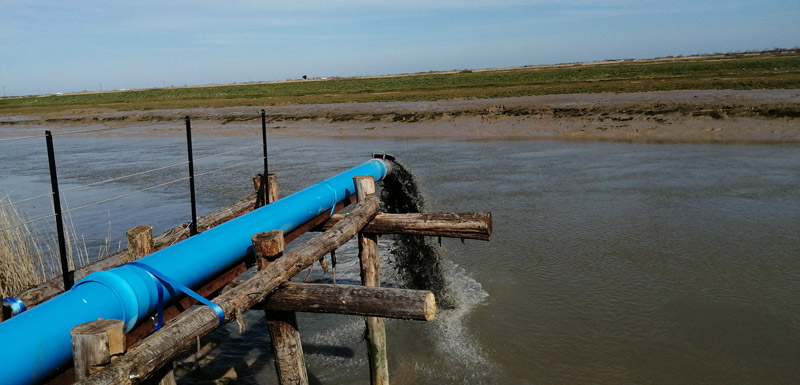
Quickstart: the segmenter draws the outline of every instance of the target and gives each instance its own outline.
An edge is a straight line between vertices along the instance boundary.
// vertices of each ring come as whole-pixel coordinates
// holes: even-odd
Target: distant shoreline
[[[253,107],[388,102],[437,102],[570,94],[634,93],[679,90],[729,90],[800,89],[800,49],[690,57],[678,57],[642,60],[621,60],[587,63],[576,63],[496,69],[462,70],[413,74],[298,80],[289,81],[189,87],[177,87],[37,96],[0,99],[0,118],[23,115],[32,115],[57,118],[84,110],[114,112],[249,106]]]
[[[266,108],[269,133],[280,137],[379,138],[403,138],[469,140],[527,140],[552,139],[658,143],[719,143],[800,144],[800,89],[785,90],[715,91],[714,90],[550,95],[454,101],[362,103],[349,103],[275,106]],[[44,129],[73,131],[77,128],[122,127],[102,135],[182,135],[184,115],[192,116],[195,134],[222,136],[249,135],[260,129],[259,108],[236,107],[117,112],[100,109],[76,110],[56,115],[0,117],[0,137],[31,134]]]

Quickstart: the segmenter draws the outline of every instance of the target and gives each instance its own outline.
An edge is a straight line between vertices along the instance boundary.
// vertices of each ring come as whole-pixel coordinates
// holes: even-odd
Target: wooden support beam
[[[291,311],[265,309],[265,313],[278,380],[280,385],[308,385],[308,377],[304,360],[304,356],[295,313]],[[283,255],[284,247],[283,233],[279,230],[274,230],[257,234],[252,237],[254,251],[259,269],[263,269]]]
[[[492,231],[492,217],[490,212],[468,212],[464,213],[423,213],[401,214],[388,214],[382,213],[376,216],[361,232],[370,234],[405,234],[483,240],[490,240]],[[335,214],[318,228],[321,232],[332,226],[341,218],[341,214]]]
[[[301,312],[331,313],[412,320],[431,321],[435,318],[436,308],[435,297],[430,291],[392,288],[371,287],[350,285],[320,284],[311,284],[292,282],[286,282],[267,298],[264,304],[265,309]]]
[[[104,366],[110,364],[112,356],[124,353],[125,349],[125,343],[124,322],[120,320],[98,320],[76,326],[70,331],[73,348],[73,356],[75,371],[75,379],[79,381],[84,379]]]
[[[384,319],[376,317],[365,317],[367,332],[367,338],[371,385],[389,385],[388,368],[388,360]],[[378,254],[377,235],[359,232],[358,239],[362,284],[365,286],[380,287],[380,259]],[[375,189],[374,180],[371,176],[358,176],[353,178],[358,202],[365,201],[368,196],[374,196]]]
[[[329,231],[319,234],[302,246],[289,252],[257,273],[241,285],[213,299],[224,311],[226,323],[235,318],[237,313],[241,313],[261,302],[282,283],[287,281],[296,274],[350,239],[370,220],[376,215],[380,203],[378,198],[372,195],[357,205],[348,215]],[[152,368],[161,366],[175,358],[181,352],[192,346],[197,337],[206,335],[219,327],[217,314],[208,307],[196,307],[184,313],[143,341],[125,355],[101,371],[79,383],[84,385],[133,384],[138,383],[151,374]]]

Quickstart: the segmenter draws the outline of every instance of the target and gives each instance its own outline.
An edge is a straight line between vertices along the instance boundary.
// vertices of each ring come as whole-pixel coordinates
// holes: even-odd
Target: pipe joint
[[[92,273],[82,280],[75,284],[71,290],[75,290],[79,287],[86,285],[100,285],[113,294],[120,306],[122,320],[125,324],[125,331],[128,332],[134,327],[138,320],[140,311],[139,300],[135,290],[131,284],[118,274],[116,272],[117,268],[107,271],[100,271]]]

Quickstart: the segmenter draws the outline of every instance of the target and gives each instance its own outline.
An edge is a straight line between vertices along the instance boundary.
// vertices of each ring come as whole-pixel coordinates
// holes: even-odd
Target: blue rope
[[[219,320],[219,325],[223,325],[225,320],[225,314],[221,307],[202,296],[181,283],[161,273],[155,269],[145,264],[138,262],[130,262],[128,264],[142,269],[149,273],[154,279],[159,281],[164,284],[167,284],[176,289],[188,295],[207,306],[216,312]],[[163,292],[162,285],[156,282],[158,293],[158,308],[157,321],[155,326],[155,330],[159,330],[163,324]]]

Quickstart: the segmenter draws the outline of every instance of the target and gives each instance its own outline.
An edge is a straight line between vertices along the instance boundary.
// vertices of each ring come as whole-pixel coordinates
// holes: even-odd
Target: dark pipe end
[[[391,161],[393,162],[395,159],[396,158],[392,155],[387,153],[373,153],[371,157],[376,158]]]
[[[386,176],[391,175],[393,170],[393,163],[395,159],[396,158],[392,155],[387,153],[373,153],[372,156],[374,159],[378,159],[382,160],[385,166],[386,170]]]

